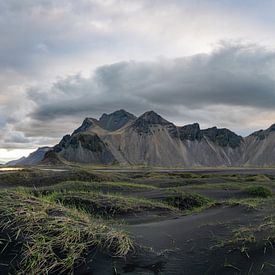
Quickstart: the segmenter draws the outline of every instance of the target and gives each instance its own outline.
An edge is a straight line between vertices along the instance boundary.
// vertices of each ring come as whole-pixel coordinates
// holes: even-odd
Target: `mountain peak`
[[[86,131],[91,128],[95,126],[96,122],[95,124],[95,119],[87,117],[86,117],[83,122],[81,126],[74,131],[73,134],[75,134],[81,132]]]
[[[154,124],[167,125],[172,123],[168,121],[163,118],[158,114],[155,112],[151,110],[152,111],[148,111],[141,115],[138,119],[145,121],[151,124]]]
[[[275,131],[275,124],[272,124],[268,129],[264,130],[259,130],[251,134],[250,136],[254,136],[261,140],[265,139],[270,133]]]
[[[240,146],[243,139],[242,137],[231,131],[229,129],[223,128],[220,129],[216,127],[212,127],[204,130],[202,130],[203,135],[213,142],[215,142],[219,144],[220,146],[224,147],[229,145],[231,148],[235,148]]]
[[[117,116],[125,116],[134,117],[134,115],[130,113],[123,109],[118,109],[120,110],[117,110],[111,113],[107,114],[108,113],[103,113],[99,120],[100,122],[104,117]]]
[[[268,128],[269,132],[275,131],[275,124],[273,124]]]
[[[146,112],[136,119],[132,125],[136,131],[140,132],[141,133],[146,133],[150,132],[149,130],[152,125],[159,125],[164,126],[173,125],[172,123],[166,120],[156,113],[157,112],[151,111],[147,111],[149,112]]]
[[[99,125],[103,128],[110,131],[115,131],[121,128],[125,125],[130,121],[132,121],[137,118],[132,114],[128,112],[123,109],[121,109],[109,114],[104,113],[100,118],[99,121]]]

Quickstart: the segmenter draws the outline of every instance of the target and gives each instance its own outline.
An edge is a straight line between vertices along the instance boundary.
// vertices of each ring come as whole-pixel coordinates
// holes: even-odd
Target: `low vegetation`
[[[251,254],[255,253],[256,250],[259,250],[259,254],[265,255],[268,249],[272,250],[270,251],[274,250],[275,240],[275,221],[273,215],[271,215],[264,218],[261,222],[255,225],[246,226],[234,229],[233,228],[231,237],[226,240],[220,241],[216,247],[231,247],[235,250],[237,250],[241,253],[246,255],[247,258],[250,258]]]
[[[233,198],[231,199],[229,199],[222,202],[222,204],[226,205],[237,206],[242,206],[249,210],[257,209],[266,201],[262,198],[243,198],[239,199]]]
[[[244,190],[246,194],[250,195],[248,196],[256,197],[267,198],[272,196],[272,192],[269,188],[262,186],[252,186],[248,187],[248,188]]]
[[[72,181],[76,180],[85,181],[94,181],[98,182],[105,181],[114,181],[117,179],[115,176],[103,174],[98,172],[92,171],[87,171],[75,168],[62,171],[49,171],[43,170],[36,168],[32,168],[34,169],[28,168],[30,169],[24,169],[21,171],[16,171],[8,173],[0,173],[0,186],[9,187],[23,186],[26,187],[33,187],[50,186],[65,181]]]
[[[181,210],[191,210],[197,208],[204,208],[211,205],[214,202],[207,197],[194,193],[180,192],[174,191],[175,195],[169,196],[163,200],[166,202],[166,203]]]
[[[32,193],[36,195],[46,195],[50,194],[54,192],[66,193],[71,192],[92,192],[99,191],[107,193],[111,192],[112,193],[138,192],[156,189],[155,187],[149,185],[141,184],[137,184],[125,182],[101,182],[89,181],[91,182],[83,181],[66,181],[58,184],[44,187],[36,188],[32,190]]]
[[[177,209],[175,207],[165,204],[161,202],[137,198],[115,194],[105,194],[98,192],[72,192],[64,194],[58,193],[53,193],[47,197],[48,200],[58,202],[68,207],[74,207],[78,209],[82,209],[89,213],[106,217],[111,217],[128,214],[134,215],[137,213],[148,211],[156,211],[173,212],[177,212]]]
[[[96,250],[101,250],[115,256],[125,256],[133,247],[132,241],[124,231],[116,228],[115,226],[111,227],[107,224],[80,211],[69,209],[51,202],[31,196],[22,192],[9,190],[0,192],[0,226],[2,234],[7,238],[2,240],[2,254],[12,242],[18,242],[16,256],[13,260],[15,267],[20,274],[69,274],[74,269],[81,265],[88,254]]]

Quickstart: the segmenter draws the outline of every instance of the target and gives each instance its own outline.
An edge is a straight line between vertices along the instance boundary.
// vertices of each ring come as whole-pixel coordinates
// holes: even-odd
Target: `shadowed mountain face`
[[[260,130],[255,132],[250,135],[258,138],[258,139],[263,140],[269,136],[272,132],[275,132],[275,124],[271,125],[268,129],[264,130]]]
[[[119,129],[126,125],[128,123],[135,120],[136,118],[134,115],[122,109],[109,114],[104,113],[100,118],[99,120],[99,124],[102,128],[110,131],[114,131]]]
[[[127,165],[142,165],[191,167],[198,166],[243,166],[247,165],[260,166],[266,166],[275,165],[275,127],[273,124],[269,129],[256,132],[245,138],[244,138],[225,128],[219,129],[216,127],[201,130],[199,124],[196,123],[179,127],[166,120],[153,111],[149,111],[137,117],[124,110],[120,110],[110,114],[103,114],[99,120],[92,118],[86,118],[78,129],[74,131],[72,135],[67,135],[63,137],[59,144],[55,145],[52,151],[46,154],[44,161],[47,161],[47,156],[51,156],[55,155],[58,159],[73,162],[100,164],[112,164],[117,163]]]

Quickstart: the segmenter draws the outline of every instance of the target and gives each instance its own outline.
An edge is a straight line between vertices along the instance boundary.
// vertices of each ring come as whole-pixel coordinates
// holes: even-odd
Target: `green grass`
[[[179,211],[175,207],[166,204],[162,202],[125,196],[110,193],[106,194],[98,192],[78,192],[60,193],[53,193],[43,198],[48,200],[60,203],[68,207],[76,207],[74,208],[85,210],[85,211],[94,215],[99,215],[105,217],[111,217],[128,214],[133,215],[144,212],[148,211],[175,212]]]
[[[255,197],[267,198],[272,196],[272,192],[271,189],[268,188],[263,186],[258,186],[258,185],[256,186],[251,186],[245,189],[244,192],[250,196]]]
[[[74,192],[78,191],[81,192],[92,192],[96,191],[109,192],[115,192],[119,193],[124,192],[138,192],[152,190],[157,188],[152,186],[143,184],[137,184],[125,182],[95,182],[75,181],[66,181],[55,185],[37,188],[33,189],[31,192],[36,195],[45,195],[50,194],[54,192],[59,192],[63,193]]]
[[[226,205],[239,206],[243,206],[248,209],[257,209],[267,200],[263,198],[243,198],[239,199],[231,199],[221,202]]]
[[[215,205],[215,201],[205,196],[192,192],[187,192],[183,191],[178,188],[168,188],[168,189],[171,193],[172,194],[163,199],[163,203],[164,202],[171,206],[179,209],[185,212],[185,214],[190,214],[195,212],[199,212],[214,205]]]
[[[125,256],[133,247],[133,243],[127,234],[122,230],[113,226],[111,227],[106,223],[82,212],[74,209],[68,209],[60,205],[37,198],[23,192],[9,190],[0,192],[0,227],[2,233],[7,233],[9,237],[7,241],[7,245],[11,242],[23,243],[21,247],[17,252],[17,270],[19,274],[50,274],[54,273],[63,274],[67,274],[71,273],[73,269],[84,263],[85,256],[90,252],[96,250],[101,250],[115,256]]]
[[[118,181],[118,179],[115,175],[111,174],[96,172],[91,171],[91,172],[79,169],[71,169],[67,171],[62,171],[56,172],[48,170],[41,170],[37,168],[24,169],[21,171],[16,171],[8,173],[0,173],[0,186],[13,187],[21,186],[28,187],[33,187],[50,186],[65,181],[77,181],[75,180],[84,181],[93,181],[97,182],[108,181]]]
[[[267,175],[261,174],[257,174],[255,175],[247,175],[244,177],[245,181],[254,182],[264,182],[269,181],[271,180],[269,176]]]

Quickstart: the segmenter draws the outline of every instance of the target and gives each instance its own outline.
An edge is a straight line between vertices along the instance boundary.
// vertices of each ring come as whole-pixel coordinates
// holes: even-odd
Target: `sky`
[[[21,157],[42,146],[51,146],[57,143],[63,135],[70,133],[79,126],[85,117],[98,117],[103,113],[109,113],[122,108],[137,115],[149,110],[154,110],[167,119],[179,125],[197,122],[204,128],[215,126],[229,128],[239,134],[246,136],[255,130],[267,128],[275,122],[275,1],[269,0],[126,0],[0,0],[0,162]]]

